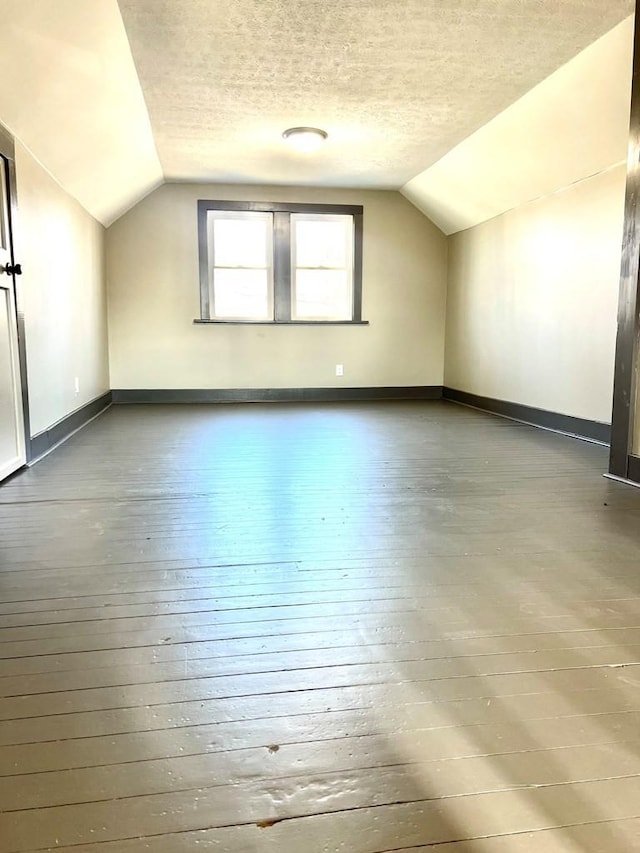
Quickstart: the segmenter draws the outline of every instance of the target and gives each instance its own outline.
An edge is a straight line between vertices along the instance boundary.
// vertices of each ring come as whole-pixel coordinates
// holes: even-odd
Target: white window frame
[[[292,213],[290,218],[291,226],[291,237],[290,241],[291,253],[291,317],[293,321],[299,320],[332,321],[345,321],[351,319],[353,315],[354,287],[354,224],[353,217],[345,214],[303,213]],[[297,311],[297,269],[346,271],[350,296],[348,316],[336,315],[319,318],[300,315]],[[346,219],[350,220],[351,226],[346,236],[346,266],[334,267],[325,266],[303,267],[298,266],[296,257],[297,245],[295,226],[297,222],[312,221],[343,221]]]
[[[249,322],[262,322],[272,320],[274,315],[274,282],[273,259],[273,215],[267,212],[253,211],[234,211],[212,210],[208,212],[207,221],[209,299],[211,318],[222,321]],[[225,315],[218,315],[216,311],[215,288],[215,277],[217,269],[252,270],[267,270],[267,313],[261,314],[239,316]],[[261,221],[267,223],[266,234],[266,266],[240,265],[233,266],[219,265],[215,264],[215,221],[228,220]]]

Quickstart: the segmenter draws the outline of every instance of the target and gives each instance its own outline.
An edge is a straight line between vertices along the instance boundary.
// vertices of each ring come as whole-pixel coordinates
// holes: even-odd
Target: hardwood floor
[[[348,405],[116,406],[32,469],[0,486],[0,852],[53,850],[95,853],[184,853],[198,849],[227,853],[403,853],[436,849],[442,853],[626,853],[640,849],[640,491],[604,479],[606,449],[444,403],[352,404]]]

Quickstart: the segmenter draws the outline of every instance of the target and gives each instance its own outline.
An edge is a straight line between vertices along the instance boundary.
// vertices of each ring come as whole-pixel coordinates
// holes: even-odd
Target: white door
[[[8,192],[8,178],[7,161],[0,155],[0,480],[12,473],[25,463],[25,450],[18,342],[14,275],[6,269],[12,270]]]

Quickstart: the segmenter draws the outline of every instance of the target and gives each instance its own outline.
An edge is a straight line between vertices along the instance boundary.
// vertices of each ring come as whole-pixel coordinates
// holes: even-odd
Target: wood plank
[[[310,578],[279,580],[275,577],[261,583],[243,583],[240,578],[231,583],[219,582],[214,586],[201,585],[133,591],[50,598],[42,597],[40,585],[34,588],[33,598],[11,599],[8,593],[0,605],[0,615],[37,614],[40,621],[55,616],[59,621],[84,619],[108,609],[109,615],[153,615],[165,612],[180,612],[171,610],[171,606],[214,601],[219,605],[240,596],[255,604],[324,602],[401,599],[414,599],[429,590],[430,598],[451,594],[454,585],[460,598],[477,598],[486,587],[486,581],[470,580],[463,583],[393,583],[395,577],[382,575],[360,577],[345,573],[333,580],[317,580],[312,574]],[[629,598],[628,592],[613,575],[604,580],[567,579],[561,592],[561,599],[602,600],[605,595],[609,598]],[[554,590],[542,581],[521,580],[507,584],[502,594],[507,597],[517,590],[524,602],[536,600]],[[144,609],[127,611],[137,607]]]
[[[338,783],[304,787],[295,782],[279,788],[272,786],[251,790],[217,787],[178,794],[161,794],[118,800],[119,824],[112,820],[113,802],[72,805],[0,815],[0,833],[8,853],[27,853],[43,843],[48,847],[79,845],[86,847],[122,840],[140,841],[140,826],[152,821],[155,832],[148,837],[174,835],[175,850],[187,849],[184,844],[216,839],[216,830],[241,827],[276,830],[268,835],[276,840],[289,842],[284,849],[296,849],[291,843],[292,834],[300,846],[308,833],[307,850],[320,851],[333,845],[337,850],[347,828],[358,837],[369,837],[369,841],[358,845],[361,851],[384,849],[388,842],[406,844],[427,842],[433,844],[486,835],[508,834],[516,829],[529,832],[557,826],[559,819],[573,824],[593,820],[593,803],[599,803],[598,813],[602,820],[619,820],[637,817],[640,777],[529,788],[524,798],[519,790],[435,799],[410,779],[380,773],[373,779],[371,787]],[[318,798],[322,798],[322,814],[317,813]],[[325,836],[329,817],[334,825]]]
[[[178,704],[268,695],[270,699],[282,694],[302,692],[353,690],[381,685],[390,688],[408,684],[416,686],[424,697],[434,701],[458,698],[494,697],[540,691],[542,686],[564,686],[569,689],[596,689],[618,683],[637,683],[640,678],[640,664],[633,663],[546,670],[508,670],[491,673],[470,674],[465,660],[446,662],[452,675],[439,673],[435,661],[405,661],[400,668],[392,664],[365,664],[348,667],[321,667],[289,671],[237,675],[209,676],[156,683],[85,689],[5,698],[0,709],[0,720],[17,720],[113,709],[147,708],[169,704]]]
[[[69,849],[92,853],[179,853],[199,847],[232,853],[327,853],[328,849],[365,853],[435,849],[479,853],[565,853],[570,849],[627,853],[638,845],[640,777],[640,575],[640,494],[600,478],[607,462],[604,450],[438,402],[310,406],[116,407],[37,466],[0,488],[0,853]]]
[[[638,773],[637,740],[611,744],[553,748],[494,754],[490,763],[485,756],[420,760],[429,753],[419,744],[415,754],[394,751],[392,743],[381,744],[379,751],[370,752],[370,745],[361,738],[354,742],[347,740],[329,744],[295,744],[288,748],[269,746],[241,749],[231,760],[223,753],[182,756],[147,762],[142,776],[132,775],[128,762],[106,766],[99,775],[91,768],[32,774],[20,780],[5,778],[1,785],[4,811],[78,802],[87,802],[213,785],[212,778],[221,778],[226,782],[251,781],[260,777],[278,779],[298,776],[300,763],[304,761],[309,776],[359,769],[370,770],[381,767],[394,768],[399,772],[425,778],[437,774],[439,796],[507,789],[528,785],[557,784],[634,775]]]
[[[632,818],[627,820],[592,822],[555,829],[510,834],[506,836],[485,837],[481,840],[475,840],[432,845],[421,845],[409,848],[395,849],[393,853],[422,853],[436,850],[440,853],[537,853],[543,849],[546,853],[566,853],[570,850],[582,853],[607,853],[611,851],[624,849],[624,845],[631,843],[630,850],[640,846],[640,818]],[[380,853],[392,853],[389,849]]]
[[[437,759],[428,742],[416,732],[414,751],[407,749],[409,738],[347,738],[322,744],[270,745],[239,750],[232,756],[226,751],[148,760],[138,773],[132,773],[131,762],[103,766],[98,774],[94,767],[0,778],[0,797],[3,813],[59,805],[78,804],[231,785],[241,794],[243,784],[299,778],[299,765],[304,764],[306,777],[312,787],[330,777],[352,785],[372,785],[382,769],[392,777],[423,780],[437,797],[505,790],[536,785],[569,783],[640,774],[639,740],[605,744],[593,744],[556,748],[524,749],[518,752],[492,754],[490,758],[457,756],[450,759]]]
[[[284,674],[307,670],[340,670],[357,676],[364,666],[393,669],[416,680],[484,675],[578,669],[594,667],[630,668],[626,675],[632,675],[634,666],[640,666],[640,645],[591,647],[572,649],[532,650],[528,652],[478,655],[455,654],[444,657],[433,657],[433,649],[418,643],[395,646],[370,646],[335,648],[331,649],[331,659],[319,668],[317,650],[270,653],[264,650],[259,653],[206,658],[183,655],[181,659],[165,662],[156,660],[142,665],[128,664],[126,672],[118,665],[72,671],[0,678],[0,697],[8,699],[27,696],[103,688],[217,678],[227,675],[254,675],[272,673]],[[392,681],[391,674],[384,679]]]
[[[505,611],[503,621],[498,621],[484,610],[475,616],[472,610],[466,615],[439,620],[433,615],[427,625],[418,610],[374,614],[363,611],[360,615],[340,616],[295,617],[277,620],[258,619],[236,622],[194,616],[160,624],[154,622],[147,631],[136,628],[129,630],[108,630],[86,633],[56,634],[48,637],[47,632],[34,629],[32,633],[41,635],[0,641],[0,659],[82,651],[113,650],[124,647],[151,646],[172,642],[183,643],[292,635],[314,631],[321,632],[345,629],[372,636],[388,627],[403,630],[406,640],[435,638],[456,639],[491,637],[506,637],[511,635],[580,632],[589,631],[590,620],[598,625],[592,631],[638,628],[639,617],[635,613],[615,612],[614,608],[605,607],[585,618],[570,614],[550,617],[521,617]]]
[[[250,655],[259,667],[263,656],[282,653],[284,662],[290,655],[323,650],[330,651],[332,661],[335,655],[364,655],[368,661],[418,659],[427,660],[451,657],[471,657],[517,653],[534,654],[548,650],[568,651],[584,649],[587,656],[590,649],[632,649],[640,645],[640,628],[626,629],[609,629],[542,634],[506,635],[452,639],[408,640],[405,628],[384,627],[360,636],[358,646],[354,647],[352,633],[347,630],[295,634],[273,635],[266,637],[210,641],[176,642],[162,638],[160,645],[132,646],[104,651],[84,651],[6,658],[2,662],[0,686],[16,675],[66,673],[91,669],[99,678],[99,670],[114,667],[120,671],[124,662],[128,667],[175,661],[217,659]]]
[[[58,739],[48,739],[52,730],[40,720],[27,729],[23,725],[19,732],[27,740],[0,747],[0,771],[3,776],[78,767],[101,766],[129,761],[140,761],[217,751],[232,751],[274,744],[297,744],[358,737],[376,738],[382,734],[432,729],[481,726],[508,727],[516,718],[521,725],[530,721],[562,719],[565,725],[578,727],[584,722],[604,730],[604,737],[620,740],[619,732],[610,724],[627,712],[632,720],[640,709],[640,699],[633,690],[608,689],[561,695],[552,692],[494,699],[465,700],[443,703],[421,702],[417,696],[381,696],[376,706],[302,713],[299,705],[291,714],[265,716],[264,704],[255,700],[236,701],[223,719],[215,712],[226,711],[224,702],[218,707],[205,704],[189,716],[165,718],[159,714],[149,720],[137,719],[130,731],[120,716],[106,715],[89,719],[85,730],[82,718],[75,717],[72,726],[55,729]],[[97,734],[109,726],[116,731],[105,735]],[[469,754],[483,754],[480,743],[477,751]]]

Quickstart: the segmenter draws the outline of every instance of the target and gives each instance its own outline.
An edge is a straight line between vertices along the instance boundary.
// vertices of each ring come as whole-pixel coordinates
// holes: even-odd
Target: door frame
[[[17,319],[18,355],[20,374],[25,450],[26,462],[30,462],[32,458],[28,387],[25,325],[24,304],[22,282],[20,276],[14,276],[14,288]],[[16,168],[15,170],[15,144],[13,136],[0,124],[0,153],[7,162],[9,231],[10,239],[10,248],[12,263],[16,264],[16,234],[18,218]]]

